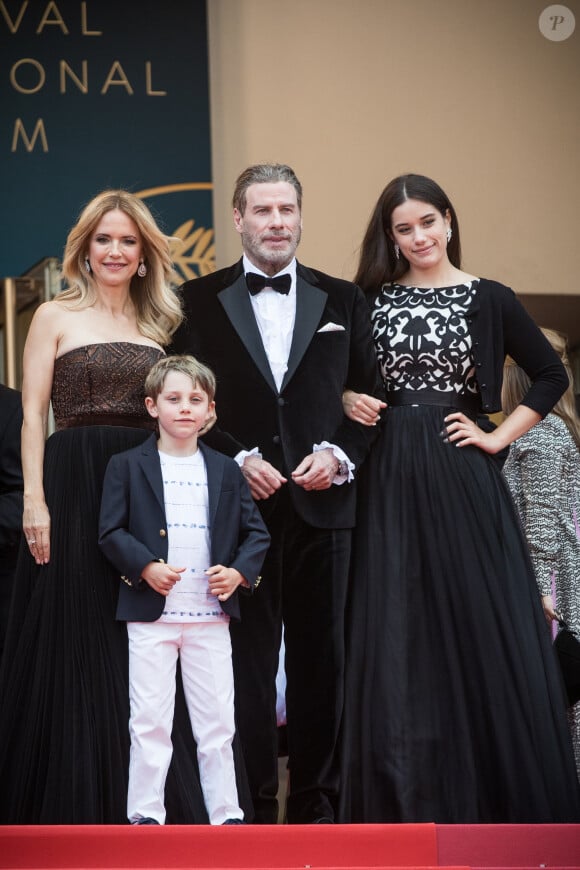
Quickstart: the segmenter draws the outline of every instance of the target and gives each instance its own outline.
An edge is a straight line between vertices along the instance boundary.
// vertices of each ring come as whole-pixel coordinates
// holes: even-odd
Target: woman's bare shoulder
[[[75,311],[73,307],[68,303],[55,298],[41,303],[36,310],[34,316],[35,320],[48,324],[67,320],[74,315]]]
[[[44,354],[52,353],[56,357],[63,341],[69,339],[77,332],[77,328],[82,321],[77,320],[78,316],[69,304],[52,299],[40,304],[34,314],[28,331],[27,340],[28,349],[36,347],[40,351],[38,344],[42,346]]]

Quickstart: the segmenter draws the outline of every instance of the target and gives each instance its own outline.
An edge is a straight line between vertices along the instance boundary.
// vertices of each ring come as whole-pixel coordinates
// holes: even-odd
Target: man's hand
[[[217,597],[219,601],[227,601],[239,585],[249,586],[240,572],[233,568],[220,565],[215,565],[206,570],[209,580],[209,585],[211,593]]]
[[[179,575],[185,571],[185,567],[176,568],[162,562],[153,561],[147,564],[141,574],[142,578],[157,592],[165,596],[167,596],[176,583],[181,579]]]
[[[276,468],[275,468],[267,461],[251,455],[245,457],[244,461],[241,467],[242,472],[250,488],[251,494],[255,500],[266,499],[279,489],[287,481]]]
[[[307,491],[316,490],[324,490],[330,488],[337,473],[339,464],[331,448],[326,448],[315,452],[305,457],[292,473],[292,480]]]

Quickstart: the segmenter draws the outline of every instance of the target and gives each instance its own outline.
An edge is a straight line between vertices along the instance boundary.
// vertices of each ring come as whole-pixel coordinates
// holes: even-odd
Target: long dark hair
[[[382,285],[400,278],[409,269],[409,263],[401,252],[399,260],[395,255],[394,244],[391,237],[391,220],[394,209],[409,199],[415,199],[427,203],[435,208],[445,217],[448,211],[451,219],[452,237],[447,247],[447,252],[450,262],[457,268],[461,268],[461,252],[459,226],[456,213],[448,197],[437,183],[425,176],[414,174],[405,174],[394,179],[385,187],[378,200],[372,214],[361,245],[358,269],[354,280],[366,294],[375,294]]]

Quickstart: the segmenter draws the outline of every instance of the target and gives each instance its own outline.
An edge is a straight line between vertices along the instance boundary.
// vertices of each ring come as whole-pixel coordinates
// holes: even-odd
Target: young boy
[[[105,475],[100,518],[99,545],[122,575],[116,619],[127,621],[129,648],[130,731],[131,741],[127,815],[131,824],[164,824],[164,786],[172,754],[171,735],[174,709],[176,660],[179,654],[186,702],[197,747],[201,784],[210,824],[243,824],[237,792],[232,747],[234,732],[234,691],[228,619],[240,617],[237,587],[256,588],[270,538],[237,463],[198,442],[198,434],[214,413],[215,378],[212,372],[190,356],[169,356],[157,362],[145,382],[147,412],[158,421],[159,436],[153,435],[142,445],[112,457]]]

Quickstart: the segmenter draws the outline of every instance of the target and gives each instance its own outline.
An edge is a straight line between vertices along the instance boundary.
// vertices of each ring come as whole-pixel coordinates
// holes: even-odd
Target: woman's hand
[[[445,426],[440,434],[444,441],[454,444],[459,447],[475,446],[487,453],[492,455],[498,453],[504,446],[499,437],[497,428],[491,432],[485,432],[472,420],[463,413],[457,412],[444,417]]]
[[[42,501],[34,501],[30,497],[24,496],[23,529],[25,537],[31,554],[38,565],[48,564],[50,556],[50,515],[46,503]]]
[[[552,621],[558,621],[559,617],[557,613],[554,608],[552,596],[551,595],[542,596],[542,604],[546,620],[549,626],[551,626]]]
[[[452,413],[445,418],[445,426],[440,437],[460,447],[471,445],[478,447],[487,453],[495,455],[508,448],[511,443],[524,434],[541,419],[540,414],[525,406],[519,404],[511,414],[504,418],[501,423],[490,432],[485,432],[472,420],[463,414],[458,412]]]
[[[352,390],[347,390],[343,392],[342,398],[343,408],[345,415],[355,422],[370,426],[376,425],[380,418],[380,411],[386,407],[386,403],[372,396],[362,393],[358,393]]]
[[[209,432],[214,425],[217,421],[217,415],[214,409],[210,414],[204,425],[200,429],[198,432],[198,435],[202,436]]]

